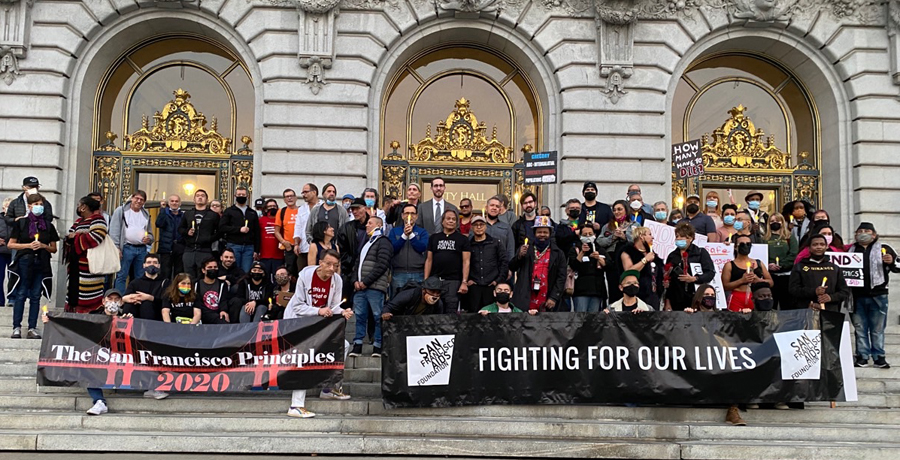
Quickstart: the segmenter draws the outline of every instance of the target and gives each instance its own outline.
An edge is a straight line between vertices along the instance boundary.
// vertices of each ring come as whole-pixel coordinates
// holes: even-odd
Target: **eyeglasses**
[[[464,208],[467,209],[473,207],[470,205],[460,205],[460,208]]]
[[[294,194],[290,194],[288,195],[284,195],[283,198],[285,199],[294,198],[297,196]]]
[[[212,204],[211,207],[222,207],[222,205],[220,204]]]

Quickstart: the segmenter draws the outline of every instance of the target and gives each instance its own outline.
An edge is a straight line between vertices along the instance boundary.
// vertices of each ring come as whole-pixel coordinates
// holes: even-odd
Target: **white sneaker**
[[[774,406],[775,409],[780,410],[788,410],[790,409],[788,405],[786,403],[780,402],[781,403],[776,403]]]
[[[288,416],[298,418],[311,418],[316,416],[316,414],[304,408],[300,407],[301,408],[295,407],[291,407],[287,413]]]
[[[343,393],[340,389],[323,389],[320,393],[319,398],[329,400],[347,400],[351,399],[351,396]]]
[[[154,399],[159,400],[167,398],[169,394],[165,392],[153,390],[148,390],[143,394],[144,398],[150,398]]]
[[[98,400],[90,409],[85,412],[89,415],[99,415],[104,414],[108,412],[108,408],[103,400]]]

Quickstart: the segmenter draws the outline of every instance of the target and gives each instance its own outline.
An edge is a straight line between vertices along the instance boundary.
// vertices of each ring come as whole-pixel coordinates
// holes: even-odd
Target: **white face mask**
[[[34,195],[38,193],[39,191],[37,187],[35,187],[27,189],[27,195]]]
[[[631,202],[630,206],[632,210],[636,211],[642,208],[642,203],[639,201],[636,200]]]

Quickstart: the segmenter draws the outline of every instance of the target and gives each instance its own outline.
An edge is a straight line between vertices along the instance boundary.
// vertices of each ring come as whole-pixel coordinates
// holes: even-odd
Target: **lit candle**
[[[752,264],[751,262],[747,262],[746,268],[747,274],[750,274],[752,271]]]
[[[616,229],[617,229],[618,226],[616,221],[613,221],[612,224],[613,224],[613,228]]]
[[[46,304],[42,306],[42,310],[45,315],[48,311],[48,307]]]
[[[34,241],[37,242],[39,241],[39,233],[36,233],[34,237]]]
[[[886,252],[886,248],[882,247],[881,250],[881,252],[883,256],[887,254]]]
[[[196,223],[197,222],[192,220],[191,224],[191,228],[194,229],[195,229]]]
[[[524,245],[526,245],[527,246],[529,242],[529,239],[526,237],[524,241]]]
[[[776,257],[776,265],[779,265],[780,267],[780,258],[778,257]]]
[[[269,304],[271,307],[272,303],[272,298],[271,297],[269,298],[268,299]]]
[[[821,287],[826,287],[827,277],[823,277]],[[823,311],[825,309],[825,305],[824,303],[820,303],[820,307]]]
[[[248,225],[248,220],[245,219],[244,227],[247,227]]]
[[[486,217],[486,212],[485,208],[482,208],[482,216]]]

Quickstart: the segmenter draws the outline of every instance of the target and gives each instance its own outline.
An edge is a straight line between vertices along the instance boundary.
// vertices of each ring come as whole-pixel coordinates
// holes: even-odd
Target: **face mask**
[[[734,228],[739,231],[743,229],[744,228],[744,224],[743,221],[734,221],[734,219],[732,219]]]
[[[375,200],[371,198],[366,198],[365,200],[366,206],[370,208],[375,206]]]
[[[664,211],[656,211],[654,214],[655,219],[658,221],[663,221],[667,218],[667,213]]]
[[[594,242],[595,238],[592,236],[582,236],[581,238],[580,236],[580,241],[584,244],[590,244]]]
[[[624,287],[622,291],[626,296],[633,297],[637,296],[639,292],[639,286],[635,285],[629,285]]]
[[[157,275],[160,271],[160,267],[154,265],[150,265],[144,268],[145,272],[146,273],[150,275]]]
[[[829,246],[831,245],[833,240],[833,236],[831,235],[824,235],[826,242]]]
[[[821,219],[813,222],[820,223],[820,225],[825,225],[830,226],[830,221],[827,219]]]
[[[779,232],[782,228],[782,224],[777,222],[776,223],[772,223],[771,222],[770,227],[773,232]]]
[[[335,201],[334,200],[330,200],[326,199],[325,202],[328,206],[332,206],[335,205]]]
[[[710,208],[716,208],[718,203],[718,202],[714,200],[710,200],[706,202],[707,207]]]
[[[733,225],[735,222],[735,216],[729,215],[723,217],[723,222],[727,225]]]
[[[275,276],[275,281],[278,286],[281,286],[289,283],[290,281],[290,277],[288,276]]]
[[[699,210],[699,205],[694,203],[690,203],[692,204],[687,205],[686,210],[689,214],[695,214],[700,211]]]
[[[567,215],[572,219],[576,219],[580,217],[580,210],[576,209],[572,209],[567,211]]]
[[[630,206],[632,210],[637,211],[642,208],[642,203],[639,201],[635,200],[630,203]]]
[[[550,242],[549,239],[542,240],[540,239],[536,239],[535,243],[535,247],[536,247],[538,251],[543,251],[548,247]]]
[[[42,205],[34,205],[31,210],[32,214],[36,216],[40,216],[43,214],[44,210],[44,206]]]
[[[263,212],[259,210],[256,211],[256,212],[258,216],[258,217],[262,217],[263,216]]]
[[[37,188],[35,187],[36,188],[31,188],[27,189],[27,195],[34,195],[38,193],[39,192]]]
[[[774,306],[774,299],[768,298],[770,299],[755,299],[754,301],[755,309],[759,311],[771,311]]]
[[[701,304],[705,307],[710,308],[714,308],[716,305],[716,300],[717,300],[715,296],[703,296],[701,302]]]
[[[276,215],[278,211],[277,209],[270,209],[268,210],[267,211],[267,215],[271,217],[277,216]]]
[[[217,278],[218,274],[218,269],[210,269],[205,272],[205,276],[209,279],[213,279]]]
[[[746,256],[750,254],[751,250],[751,244],[747,243],[741,243],[736,246],[738,247],[737,248],[738,254]]]
[[[179,287],[178,290],[182,295],[186,295],[190,293],[191,292],[191,288],[189,287]]]
[[[583,194],[583,195],[587,202],[588,201],[593,201],[596,197],[596,193],[594,192],[587,192]]]
[[[349,202],[345,202],[341,204],[345,210],[349,210],[351,203]]]
[[[510,299],[510,293],[506,292],[500,292],[495,295],[495,298],[498,304],[505,304],[509,303]]]
[[[248,197],[244,196],[239,196],[235,198],[236,203],[240,205],[244,205],[247,203]]]
[[[681,220],[680,218],[676,218],[672,220],[673,225],[674,224],[676,224]]]
[[[686,246],[687,248],[687,241],[685,240],[676,240],[675,243],[677,248],[682,249],[684,249]]]
[[[749,208],[754,210],[758,210],[760,206],[760,201],[753,200],[748,202],[748,206]]]
[[[104,304],[105,311],[111,315],[115,315],[118,314],[120,308],[118,303],[114,301],[105,301]]]
[[[251,272],[250,277],[253,281],[262,281],[265,275],[262,273],[252,273]]]
[[[866,245],[870,244],[874,239],[874,238],[871,234],[867,233],[860,233],[857,237],[857,242]]]

